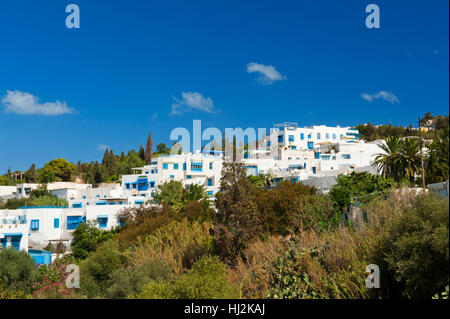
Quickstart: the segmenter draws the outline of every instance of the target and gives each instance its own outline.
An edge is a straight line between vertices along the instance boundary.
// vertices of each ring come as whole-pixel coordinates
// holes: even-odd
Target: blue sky
[[[449,87],[449,4],[447,0],[419,1],[320,1],[314,0],[295,1],[175,0],[155,1],[128,0],[106,1],[80,0],[0,1],[0,172],[5,172],[8,168],[25,170],[34,162],[39,166],[52,159],[62,157],[72,161],[102,160],[103,144],[112,147],[115,152],[127,151],[145,143],[147,132],[152,132],[155,142],[169,142],[170,131],[177,127],[192,128],[192,119],[201,119],[203,127],[272,127],[276,122],[293,121],[302,126],[316,124],[350,126],[366,122],[408,125],[427,110],[435,114],[448,114]],[[375,2],[380,8],[380,29],[368,29],[365,25],[365,6]],[[67,29],[65,7],[71,3],[80,5],[81,29]]]

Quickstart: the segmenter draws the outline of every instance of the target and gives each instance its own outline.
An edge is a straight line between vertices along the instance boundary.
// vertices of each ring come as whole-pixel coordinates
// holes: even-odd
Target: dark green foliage
[[[90,297],[93,297],[106,290],[110,282],[111,276],[114,270],[123,266],[127,259],[120,253],[119,246],[116,240],[111,239],[101,244],[95,251],[90,254],[88,258],[81,262],[80,267],[80,281],[81,279],[80,288],[82,293],[84,293]]]
[[[110,283],[105,292],[105,297],[117,299],[120,298],[126,298],[131,295],[139,293],[145,285],[151,281],[169,281],[172,272],[169,266],[161,261],[153,261],[133,266],[122,268],[116,268],[111,274]]]
[[[73,181],[75,177],[75,170],[76,168],[74,164],[66,161],[63,157],[59,159],[53,160],[45,164],[45,166],[38,171],[37,181],[40,183],[47,183],[55,181]]]
[[[216,196],[215,206],[217,210],[214,220],[215,221],[214,234],[217,250],[223,261],[229,265],[234,265],[237,258],[250,242],[257,237],[261,230],[261,224],[256,204],[249,199],[252,195],[253,188],[247,178],[245,169],[242,163],[234,162],[224,162],[222,172],[222,177],[220,181],[220,190]]]
[[[374,175],[364,172],[353,172],[348,175],[341,175],[337,177],[337,184],[333,186],[329,193],[329,195],[336,206],[341,210],[347,207],[353,202],[364,203],[369,201],[376,196],[384,196],[388,194],[390,190],[394,185],[394,181],[392,179],[383,177],[378,175]]]
[[[30,255],[23,251],[17,251],[11,248],[6,249],[0,249],[0,281],[1,285],[4,290],[12,292],[20,290],[23,291],[28,291],[36,277],[35,263]]]
[[[88,222],[80,224],[76,230],[72,234],[73,238],[72,245],[72,256],[77,259],[84,259],[88,256],[89,252],[93,251],[97,248],[99,244],[113,237],[117,230],[113,230],[109,231],[99,229],[93,220]]]
[[[391,279],[391,286],[397,286],[396,291],[401,291],[401,296],[407,298],[430,298],[437,292],[442,292],[449,283],[449,204],[448,199],[444,200],[433,194],[418,195],[414,200],[411,207],[406,209],[394,219],[388,235],[378,248],[380,270],[386,279]]]
[[[427,183],[435,183],[444,181],[449,180],[449,128],[448,126],[441,132],[436,132],[431,145],[430,146],[429,155],[427,159],[426,178]]]

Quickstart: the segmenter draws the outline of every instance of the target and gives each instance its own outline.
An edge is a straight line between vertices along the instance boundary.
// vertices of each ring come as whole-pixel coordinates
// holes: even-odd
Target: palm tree
[[[378,145],[384,153],[377,153],[374,162],[374,166],[378,167],[384,177],[392,177],[396,181],[400,181],[401,177],[399,164],[401,147],[401,140],[396,136],[391,136],[386,139],[385,144]]]
[[[409,180],[413,183],[414,181],[415,174],[421,170],[420,149],[419,141],[416,139],[410,138],[406,138],[402,140],[401,145],[399,165],[400,170],[407,176]]]
[[[398,182],[407,177],[410,182],[414,182],[415,174],[420,171],[421,164],[420,157],[420,146],[418,140],[413,138],[405,138],[401,139],[396,136],[391,136],[386,139],[386,143],[379,146],[384,152],[377,154],[374,163],[379,169],[384,177],[391,177]]]
[[[207,199],[208,197],[206,193],[206,188],[201,185],[195,184],[190,184],[184,189],[183,190],[183,201],[200,201],[204,199]]]

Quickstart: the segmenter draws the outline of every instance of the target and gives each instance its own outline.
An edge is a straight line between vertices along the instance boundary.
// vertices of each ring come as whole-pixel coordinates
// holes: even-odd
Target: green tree
[[[72,181],[74,177],[76,168],[74,164],[66,161],[63,157],[59,159],[53,160],[45,164],[45,165],[42,169],[43,171],[38,178],[38,182],[43,183],[49,183],[54,177],[54,181]]]
[[[216,194],[215,206],[218,212],[214,217],[215,224],[214,231],[214,236],[218,253],[221,257],[223,261],[229,265],[235,265],[236,259],[252,240],[256,238],[261,230],[261,226],[257,207],[251,200],[252,192],[253,188],[247,178],[245,169],[242,163],[236,162],[224,162],[222,172],[222,177],[220,181],[220,191]]]
[[[30,183],[36,183],[37,179],[36,165],[34,164],[32,164],[30,168],[26,171],[25,170],[24,176],[27,182]]]
[[[391,178],[387,178],[377,175],[370,174],[366,172],[353,172],[348,175],[339,175],[337,178],[337,184],[332,187],[329,193],[330,197],[337,207],[342,210],[350,205],[355,200],[359,203],[365,203],[371,200],[375,197],[386,196],[394,185],[394,180]]]
[[[148,163],[151,163],[151,159],[153,155],[153,143],[152,134],[150,133],[149,132],[146,144],[144,156],[144,160]]]
[[[93,220],[86,223],[81,223],[76,230],[72,234],[73,238],[72,245],[72,256],[77,259],[85,259],[89,253],[93,251],[97,248],[99,244],[113,237],[116,232],[118,231],[114,230],[108,231],[99,229]]]
[[[436,133],[435,137],[429,149],[429,153],[427,159],[426,177],[427,183],[435,183],[444,181],[449,180],[449,128],[448,126],[440,133]]]
[[[24,251],[17,251],[11,248],[6,249],[0,249],[0,282],[2,287],[8,292],[13,293],[20,290],[23,291],[28,291],[30,286],[36,278],[35,264],[31,256]]]
[[[182,202],[183,190],[183,184],[179,181],[171,180],[158,185],[157,190],[154,196],[154,200],[165,204],[174,206],[179,208]]]

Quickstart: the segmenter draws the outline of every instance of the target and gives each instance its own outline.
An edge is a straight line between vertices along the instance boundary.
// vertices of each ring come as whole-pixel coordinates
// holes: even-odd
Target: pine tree
[[[147,163],[151,163],[151,159],[153,155],[153,141],[151,133],[150,134],[149,132],[147,141],[144,155],[144,159]]]
[[[139,156],[143,161],[145,158],[145,152],[143,147],[141,143],[139,150]]]
[[[24,177],[25,177],[27,182],[30,183],[36,183],[36,165],[34,164],[32,164],[30,168],[24,173]]]

